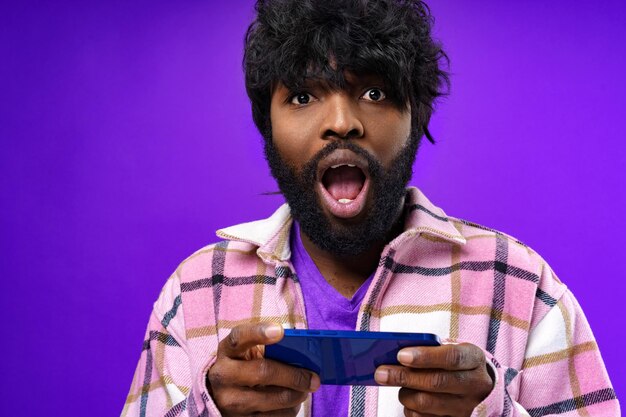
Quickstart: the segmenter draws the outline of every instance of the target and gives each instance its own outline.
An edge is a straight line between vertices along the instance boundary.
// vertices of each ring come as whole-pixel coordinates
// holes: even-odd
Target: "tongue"
[[[328,169],[324,175],[323,182],[324,186],[333,197],[335,200],[348,199],[352,200],[356,198],[361,190],[364,183],[364,176],[361,170],[355,167],[341,166],[341,167]]]

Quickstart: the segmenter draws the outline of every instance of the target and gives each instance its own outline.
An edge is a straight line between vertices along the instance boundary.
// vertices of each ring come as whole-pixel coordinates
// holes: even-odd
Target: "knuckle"
[[[474,345],[470,344],[462,344],[467,357],[468,361],[472,366],[476,367],[481,365],[485,363],[485,358],[484,354],[481,349]]]
[[[446,352],[446,362],[456,368],[460,367],[465,361],[466,356],[465,349],[459,348],[457,345]]]
[[[264,383],[271,379],[273,375],[273,369],[272,364],[268,360],[260,359],[258,362],[258,371],[255,373],[254,378],[255,385],[268,385]]]
[[[208,377],[209,382],[212,388],[216,388],[225,385],[226,376],[221,367],[217,363],[209,370]]]
[[[239,346],[241,337],[241,329],[238,327],[234,327],[231,331],[226,338],[226,342],[229,348],[232,350],[236,349]]]
[[[403,367],[399,369],[391,369],[389,373],[389,378],[391,382],[395,385],[404,386],[406,386],[408,382],[408,376],[406,371]]]
[[[300,370],[292,373],[292,381],[293,387],[300,389],[308,389],[312,375],[308,372]]]
[[[434,401],[432,396],[428,394],[421,392],[417,392],[415,395],[414,400],[416,407],[418,411],[427,411],[433,409]]]
[[[292,405],[295,398],[294,392],[288,389],[284,389],[279,392],[276,398],[276,405],[281,408],[286,408]]]
[[[473,349],[475,361],[478,366],[481,366],[486,365],[486,359],[485,355],[482,350],[478,349],[480,348],[476,348],[474,349]]]
[[[465,372],[453,372],[451,375],[452,379],[453,379],[455,384],[458,385],[464,385],[468,382],[469,378],[468,374]]]
[[[244,414],[249,411],[247,407],[246,403],[241,400],[241,396],[235,395],[230,395],[226,396],[222,396],[219,401],[220,408],[228,413]]]
[[[445,388],[449,385],[449,377],[447,373],[441,372],[437,372],[432,375],[430,379],[430,385],[435,389],[439,390]]]

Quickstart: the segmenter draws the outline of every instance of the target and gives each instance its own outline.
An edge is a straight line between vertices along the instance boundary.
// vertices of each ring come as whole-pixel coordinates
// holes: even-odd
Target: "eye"
[[[313,101],[313,97],[311,94],[303,92],[299,92],[291,96],[290,101],[291,104],[300,105],[305,105]]]
[[[380,89],[378,88],[371,88],[366,91],[365,92],[362,96],[365,100],[370,101],[376,102],[384,100],[386,97],[385,93]]]

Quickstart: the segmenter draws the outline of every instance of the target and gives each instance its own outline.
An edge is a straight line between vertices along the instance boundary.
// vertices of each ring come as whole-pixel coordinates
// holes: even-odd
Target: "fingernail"
[[[310,391],[315,392],[320,386],[320,381],[318,376],[314,374],[311,376],[310,383],[310,388],[309,386]]]
[[[283,330],[281,326],[277,325],[270,325],[264,329],[265,336],[271,339],[275,339],[281,335]]]
[[[413,359],[414,359],[414,355],[409,352],[405,351],[400,351],[397,356],[398,361],[401,363],[408,364],[412,363]]]
[[[387,369],[377,369],[375,373],[375,380],[379,383],[383,384],[387,383],[387,382],[389,378],[389,373]]]

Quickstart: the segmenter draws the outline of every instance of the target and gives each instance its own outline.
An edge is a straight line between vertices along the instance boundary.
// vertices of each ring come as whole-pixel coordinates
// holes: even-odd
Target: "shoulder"
[[[467,257],[478,259],[493,259],[493,270],[500,271],[507,278],[517,281],[522,281],[532,286],[535,294],[535,305],[532,322],[538,322],[568,291],[567,286],[561,281],[543,257],[529,246],[517,238],[503,232],[466,220],[448,216],[448,219],[465,239],[466,243],[462,250]]]
[[[236,241],[222,240],[204,247],[193,253],[180,263],[175,272],[181,283],[191,282],[195,280],[211,276],[214,272],[218,272],[224,268],[227,263],[235,269],[239,265],[246,259],[257,259],[256,252],[259,247],[251,243]],[[235,270],[230,272],[236,273]]]
[[[537,273],[540,265],[546,262],[531,248],[520,240],[504,232],[470,221],[454,217],[448,216],[447,219],[465,240],[464,251],[468,253],[476,253],[485,256],[491,255],[495,260],[495,262],[503,262],[507,264],[511,261],[519,263],[531,272]]]
[[[224,240],[206,246],[196,251],[181,262],[163,286],[155,307],[165,307],[181,303],[180,298],[197,290],[208,289],[216,282],[224,279],[226,264],[232,265],[228,271],[229,275],[236,274],[238,269],[245,267],[246,261],[256,263],[256,251],[257,247],[248,243]]]

